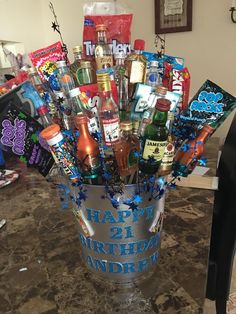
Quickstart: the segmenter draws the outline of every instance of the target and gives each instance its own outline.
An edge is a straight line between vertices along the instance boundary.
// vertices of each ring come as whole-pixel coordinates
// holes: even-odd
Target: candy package
[[[18,86],[28,79],[28,73],[24,71],[20,71],[18,75],[14,78],[1,85],[0,86],[0,96],[1,96],[7,93],[17,86]]]
[[[164,69],[163,86],[167,87],[169,91],[171,91],[180,94],[180,98],[177,109],[178,112],[181,112],[187,108],[189,99],[190,85],[190,74],[187,68],[186,67],[181,70],[174,69],[172,64],[166,63],[164,65]]]
[[[192,135],[197,134],[206,124],[210,125],[216,130],[236,107],[236,98],[231,95],[225,91],[217,85],[209,80],[207,80],[198,91],[195,96],[191,100],[187,109],[182,112],[179,116],[178,126],[175,131],[176,135],[181,139],[184,140]]]
[[[49,46],[30,53],[29,56],[33,65],[37,70],[42,79],[48,81],[50,88],[54,91],[60,91],[60,86],[57,79],[57,69],[56,62],[60,60],[64,60],[64,54],[62,48],[61,42],[57,42]]]
[[[104,24],[108,27],[107,32],[108,42],[111,46],[113,54],[117,52],[121,52],[124,51],[127,55],[131,50],[131,32],[132,14],[125,14],[126,10],[120,6],[115,3],[95,2],[84,5],[84,22],[83,37],[84,53],[87,58],[92,58],[97,40],[95,30],[95,26],[99,24]]]
[[[160,68],[164,68],[164,63],[166,62],[172,65],[174,69],[181,70],[184,68],[184,59],[179,57],[170,56],[166,55],[162,55],[160,58],[157,53],[149,52],[144,51],[142,54],[144,55],[149,62],[152,61],[158,61],[159,63]]]
[[[37,168],[40,173],[44,176],[48,174],[54,162],[53,157],[39,137],[39,135],[43,128],[37,121],[25,112],[17,107],[13,102],[9,102],[6,106],[0,108],[0,146],[2,149],[19,157],[20,160],[29,166],[33,166]]]

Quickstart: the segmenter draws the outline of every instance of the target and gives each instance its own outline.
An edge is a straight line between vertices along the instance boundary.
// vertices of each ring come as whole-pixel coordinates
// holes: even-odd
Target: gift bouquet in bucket
[[[127,282],[146,272],[157,263],[166,189],[175,187],[175,182],[183,176],[188,176],[197,164],[206,165],[206,160],[203,156],[204,144],[236,106],[236,99],[208,79],[189,103],[190,76],[183,59],[166,55],[164,51],[164,41],[158,37],[162,48],[155,53],[145,51],[145,40],[137,38],[131,46],[130,33],[132,15],[118,10],[112,14],[112,4],[105,3],[110,13],[105,15],[100,13],[101,4],[85,5],[83,46],[77,46],[73,49],[74,61],[70,63],[67,57],[67,50],[64,43],[59,42],[29,54],[33,67],[28,70],[27,80],[1,97],[0,104],[5,102],[5,106],[0,106],[1,138],[1,146],[6,150],[10,150],[28,165],[35,165],[45,177],[54,168],[58,169],[59,177],[58,188],[63,207],[67,207],[70,199],[73,203],[73,211],[80,225],[80,239],[86,264],[94,271],[116,281]],[[23,103],[17,97],[21,93],[34,105],[36,113],[25,111]],[[56,19],[52,27],[61,35],[58,23]]]

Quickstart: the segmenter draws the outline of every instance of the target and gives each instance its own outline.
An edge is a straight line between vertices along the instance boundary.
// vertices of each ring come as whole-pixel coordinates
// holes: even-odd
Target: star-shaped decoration
[[[61,104],[65,101],[65,98],[63,97],[58,97],[58,101],[60,105]]]
[[[50,26],[54,29],[53,30],[58,32],[59,33],[60,33],[59,26],[59,25],[54,22],[52,22],[52,26]]]

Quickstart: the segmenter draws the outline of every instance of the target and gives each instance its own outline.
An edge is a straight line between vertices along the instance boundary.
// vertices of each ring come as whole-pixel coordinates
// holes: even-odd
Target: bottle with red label
[[[104,144],[111,147],[115,143],[119,140],[119,122],[120,124],[119,116],[119,112],[118,107],[114,100],[112,96],[110,78],[109,73],[97,73],[97,82],[99,91],[100,101],[101,99],[100,105],[98,111],[100,123],[100,127],[102,131],[103,135]]]

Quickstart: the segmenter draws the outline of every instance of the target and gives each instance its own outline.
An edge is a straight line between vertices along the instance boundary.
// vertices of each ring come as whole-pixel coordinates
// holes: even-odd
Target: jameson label
[[[97,70],[100,70],[108,68],[112,68],[113,66],[113,57],[111,56],[105,56],[101,57],[96,57],[96,60]]]
[[[142,83],[143,81],[143,72],[144,74],[145,67],[144,63],[143,63],[139,61],[132,61],[131,70],[130,79],[130,83]]]
[[[161,161],[163,157],[166,145],[167,145],[167,141],[155,141],[146,139],[143,155],[143,159],[149,160],[148,159],[150,155],[150,157],[152,156],[157,161]]]
[[[174,156],[174,152],[175,148],[173,144],[172,143],[168,143],[166,147],[165,146],[164,154],[161,165],[162,168],[170,168],[168,167],[172,166]]]

